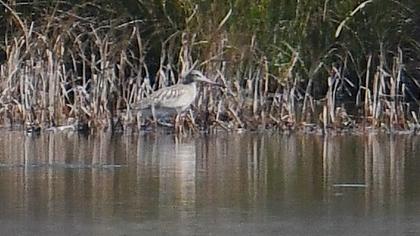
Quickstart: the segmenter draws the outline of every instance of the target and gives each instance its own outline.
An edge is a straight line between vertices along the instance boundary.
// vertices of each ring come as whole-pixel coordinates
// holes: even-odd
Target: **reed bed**
[[[270,1],[243,6],[244,1],[237,1],[235,5],[214,1],[203,2],[191,1],[167,6],[159,1],[139,2],[143,13],[147,10],[149,18],[123,17],[110,10],[93,4],[76,5],[57,3],[44,10],[34,10],[38,16],[25,16],[14,1],[0,1],[7,14],[0,19],[5,25],[1,48],[5,55],[0,65],[0,119],[3,126],[24,126],[28,131],[76,129],[81,130],[142,130],[147,122],[141,119],[133,108],[147,94],[159,88],[177,83],[181,74],[194,66],[202,71],[210,78],[226,86],[222,89],[201,87],[199,96],[186,115],[182,125],[185,131],[214,130],[243,130],[277,129],[285,131],[325,132],[349,130],[362,131],[377,128],[392,132],[419,133],[419,64],[420,46],[414,37],[420,33],[416,22],[420,22],[419,11],[411,10],[420,7],[417,3],[386,1],[380,7],[376,1],[358,1],[344,1],[340,4],[323,1],[289,4],[283,1]],[[390,16],[384,19],[371,13],[382,6]]]

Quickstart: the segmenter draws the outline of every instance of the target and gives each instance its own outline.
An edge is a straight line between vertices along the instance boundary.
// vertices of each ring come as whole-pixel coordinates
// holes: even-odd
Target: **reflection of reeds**
[[[405,146],[400,144],[408,141],[408,139],[404,138],[396,140],[396,137],[384,137],[372,135],[368,137],[368,142],[365,144],[367,152],[365,171],[366,179],[366,184],[371,187],[366,192],[366,201],[374,201],[375,204],[371,207],[380,206],[390,201],[393,204],[400,204],[404,193],[405,165],[404,165],[406,157],[408,156],[405,149]],[[389,145],[382,145],[385,143],[389,143]]]
[[[378,135],[360,136],[338,135],[291,135],[269,134],[212,135],[181,139],[176,136],[133,135],[121,136],[101,135],[85,137],[60,133],[30,137],[18,132],[12,132],[0,138],[0,161],[2,170],[0,181],[4,183],[0,191],[1,198],[6,203],[3,209],[5,215],[16,211],[31,212],[35,209],[50,217],[65,214],[80,214],[95,218],[99,216],[144,217],[174,217],[181,221],[195,217],[197,213],[227,209],[264,210],[292,209],[289,204],[297,209],[318,206],[321,202],[334,209],[334,203],[351,201],[359,215],[364,210],[368,213],[393,207],[401,209],[410,179],[416,171],[407,164],[407,160],[416,162],[418,138],[414,136],[388,136]],[[351,190],[333,186],[340,183],[361,185]]]
[[[364,209],[366,213],[370,213],[375,210],[382,209],[384,205],[390,205],[393,207],[398,207],[404,195],[405,177],[405,163],[407,157],[414,154],[407,153],[407,146],[402,144],[410,142],[410,137],[402,136],[398,137],[369,134],[368,136],[362,137],[344,137],[327,135],[324,139],[323,166],[324,188],[327,192],[328,201],[333,202],[337,194],[346,194],[346,187],[338,186],[342,184],[354,185],[353,190],[364,194]]]

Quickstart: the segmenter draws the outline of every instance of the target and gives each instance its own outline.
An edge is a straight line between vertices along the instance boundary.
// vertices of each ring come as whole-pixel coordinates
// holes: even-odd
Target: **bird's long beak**
[[[204,82],[206,83],[217,86],[223,87],[223,85],[215,82],[211,80],[204,76],[201,76],[195,79],[198,81]]]

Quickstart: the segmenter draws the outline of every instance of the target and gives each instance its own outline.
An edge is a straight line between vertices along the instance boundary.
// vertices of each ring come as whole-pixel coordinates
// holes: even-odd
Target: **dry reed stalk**
[[[380,72],[376,71],[375,76],[374,74],[373,89],[373,104],[372,108],[373,112],[372,117],[372,122],[376,127],[378,124],[378,120],[380,104],[379,97],[379,82]]]
[[[328,89],[326,97],[326,101],[327,103],[325,108],[328,115],[324,121],[324,124],[328,125],[330,123],[334,124],[335,122],[335,112],[334,114],[335,108],[335,96],[334,98],[336,83],[336,77],[338,72],[333,67],[333,74],[329,77],[328,78]]]
[[[368,57],[366,73],[365,86],[365,93],[364,108],[364,112],[365,116],[364,120],[367,121],[368,117],[372,114],[372,102],[370,98],[371,98],[371,90],[369,89],[370,77],[370,69],[372,61],[372,55],[371,53]]]
[[[324,104],[323,109],[322,116],[323,126],[323,130],[324,134],[328,132],[328,105],[326,104]]]
[[[47,69],[46,78],[48,78],[48,109],[52,114],[56,114],[56,110],[55,108],[56,102],[55,98],[58,97],[56,93],[57,85],[59,81],[59,80],[56,76],[56,69],[54,65],[55,64],[53,56],[53,52],[49,50],[46,51],[47,57]]]
[[[315,112],[315,109],[313,103],[313,97],[311,93],[312,87],[313,89],[314,77],[324,65],[324,63],[323,62],[319,62],[317,66],[312,70],[310,71],[308,76],[309,78],[308,82],[306,86],[303,103],[301,113],[302,117],[302,121],[306,122],[307,120],[308,114]],[[310,108],[311,108],[308,112],[308,103],[310,104]]]
[[[217,104],[216,120],[216,121],[220,121],[220,116],[222,109],[222,101],[219,101]]]
[[[251,78],[250,80],[252,84],[253,89],[251,90],[253,94],[252,113],[253,111],[254,118],[256,118],[257,112],[259,108],[259,102],[258,104],[259,98],[258,99],[259,95],[260,81],[261,72],[260,68],[257,68],[255,73]],[[250,74],[252,74],[251,69],[250,70]]]
[[[244,128],[245,126],[244,124],[237,113],[238,112],[233,109],[231,108],[233,107],[228,107],[228,110],[232,115],[238,124],[239,129],[240,128]]]
[[[397,63],[394,57],[393,67],[392,70],[392,74],[389,78],[390,89],[389,94],[389,103],[387,103],[390,111],[389,120],[389,125],[392,133],[394,131],[395,125],[398,121],[397,115],[397,111],[396,107],[398,103],[397,99],[398,95],[398,93],[397,89],[398,85],[397,86],[398,81],[396,69]]]
[[[406,123],[406,121],[404,117],[403,100],[400,98],[403,98],[403,94],[400,94],[402,81],[401,82],[402,73],[404,68],[403,63],[403,52],[401,48],[398,48],[398,57],[396,57],[396,61],[395,66],[394,75],[396,79],[395,86],[395,91],[394,93],[396,97],[395,98],[395,103],[396,101],[395,108],[395,122],[397,125]]]
[[[299,59],[299,53],[293,50],[292,59],[290,65],[287,69],[287,78],[288,84],[287,82],[288,89],[286,89],[286,95],[287,93],[286,99],[282,100],[286,102],[285,107],[287,107],[287,115],[284,115],[288,117],[288,118],[287,122],[295,124],[296,120],[296,115],[295,102],[297,95],[296,90],[297,92],[297,86],[299,77],[295,75],[294,77],[293,73],[294,69]],[[294,81],[292,83],[292,85],[290,81]],[[283,114],[282,117],[284,116]]]

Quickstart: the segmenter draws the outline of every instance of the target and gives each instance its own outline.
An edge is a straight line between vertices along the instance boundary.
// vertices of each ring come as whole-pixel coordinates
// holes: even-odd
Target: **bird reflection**
[[[161,211],[172,211],[168,206],[170,205],[177,208],[180,214],[189,213],[193,212],[195,203],[196,179],[196,151],[194,139],[176,139],[172,136],[163,136],[161,137],[151,136],[139,138],[138,149],[138,163],[149,165],[147,168],[152,168],[157,170],[154,172],[159,174],[156,176],[159,180],[159,203]]]

